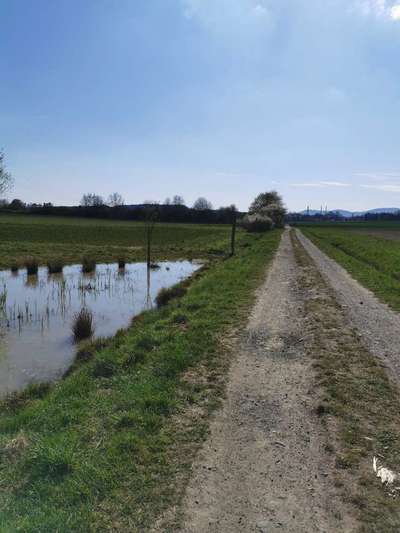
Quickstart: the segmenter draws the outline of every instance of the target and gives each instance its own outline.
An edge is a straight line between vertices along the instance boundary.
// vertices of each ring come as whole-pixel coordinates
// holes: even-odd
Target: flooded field
[[[202,265],[186,261],[160,263],[159,268],[151,270],[148,279],[146,263],[129,264],[121,271],[117,265],[98,265],[94,274],[82,274],[80,265],[64,267],[63,273],[50,275],[46,268],[40,268],[37,276],[28,276],[23,269],[18,274],[7,271],[0,272],[0,397],[22,389],[31,383],[49,382],[62,377],[73,361],[76,350],[72,335],[72,324],[75,314],[85,307],[91,310],[94,316],[95,338],[113,335],[117,330],[128,326],[132,317],[153,305],[155,297],[161,288],[169,287],[193,274]]]

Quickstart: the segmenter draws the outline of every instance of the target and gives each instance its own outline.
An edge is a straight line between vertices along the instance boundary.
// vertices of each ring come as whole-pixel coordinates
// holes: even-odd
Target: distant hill
[[[400,209],[400,208],[390,207],[385,208],[377,208],[364,211],[351,211],[340,209],[336,209],[328,211],[328,213],[333,213],[338,214],[345,218],[350,218],[354,216],[362,216],[368,214],[397,213]],[[322,212],[319,210],[314,210],[310,209],[309,211],[305,210],[301,211],[300,214],[305,215],[309,214],[311,216],[317,215]]]

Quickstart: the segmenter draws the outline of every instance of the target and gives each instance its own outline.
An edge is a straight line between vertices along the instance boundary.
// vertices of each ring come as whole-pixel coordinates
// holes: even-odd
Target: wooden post
[[[231,238],[231,255],[232,257],[235,253],[235,244],[236,232],[237,220],[237,216],[236,207],[232,206],[232,219]]]
[[[146,229],[147,231],[147,268],[149,271],[151,264],[151,244],[152,228],[149,224]]]
[[[146,254],[147,268],[150,269],[151,263],[151,254],[152,236],[154,228],[158,218],[158,211],[155,207],[151,207],[146,209],[145,216],[145,223],[146,241],[147,247]]]

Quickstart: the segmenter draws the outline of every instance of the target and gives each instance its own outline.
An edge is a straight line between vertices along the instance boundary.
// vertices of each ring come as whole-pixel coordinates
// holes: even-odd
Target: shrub
[[[187,290],[186,288],[178,286],[168,288],[164,288],[160,290],[155,300],[158,307],[161,307],[167,305],[169,301],[173,299],[182,297],[186,294]]]
[[[270,218],[273,222],[274,227],[283,228],[285,224],[286,210],[284,207],[278,204],[270,204],[264,208],[259,213]]]
[[[264,232],[268,231],[272,229],[274,224],[271,218],[265,214],[261,212],[257,213],[249,214],[245,216],[242,222],[243,227],[249,232]]]
[[[82,272],[85,273],[91,273],[95,271],[96,267],[96,261],[92,258],[85,256],[84,256],[82,260]]]
[[[64,265],[62,259],[57,259],[50,260],[47,262],[48,272],[51,274],[62,273]]]
[[[82,308],[80,312],[75,315],[72,327],[73,334],[76,342],[87,339],[93,336],[94,333],[93,316],[92,312],[86,308]]]
[[[286,214],[286,209],[284,206],[281,196],[275,191],[269,191],[258,195],[249,208],[249,215],[262,214],[270,218],[275,226],[279,228],[284,227]]]
[[[39,267],[39,265],[38,260],[34,257],[27,257],[25,260],[25,266],[27,270],[27,274],[30,275],[37,275]]]

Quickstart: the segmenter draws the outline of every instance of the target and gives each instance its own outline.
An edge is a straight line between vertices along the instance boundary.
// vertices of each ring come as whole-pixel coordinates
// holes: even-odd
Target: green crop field
[[[383,222],[367,223],[301,224],[301,229],[305,235],[311,239],[317,246],[345,268],[361,283],[373,291],[377,296],[395,309],[400,311],[400,224],[395,222]]]
[[[138,222],[101,220],[23,215],[0,215],[0,268],[7,268],[16,263],[23,263],[25,256],[35,256],[41,264],[56,258],[62,258],[65,263],[80,262],[83,255],[89,255],[98,261],[111,262],[117,260],[119,256],[125,256],[128,261],[144,260],[145,229],[143,223]],[[154,259],[194,258],[218,255],[229,250],[230,227],[226,225],[156,224],[153,235],[153,247]],[[241,237],[240,231],[238,237],[239,241]]]

